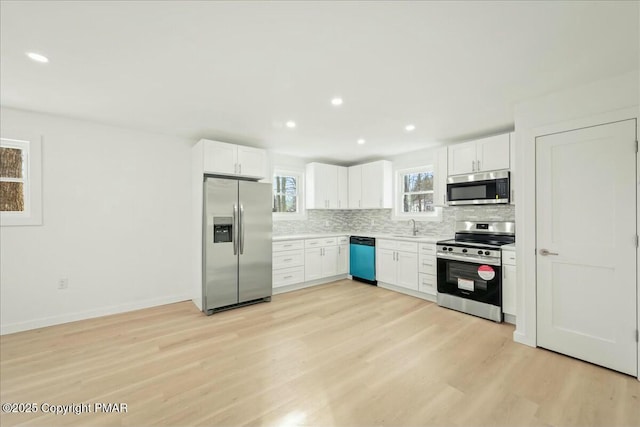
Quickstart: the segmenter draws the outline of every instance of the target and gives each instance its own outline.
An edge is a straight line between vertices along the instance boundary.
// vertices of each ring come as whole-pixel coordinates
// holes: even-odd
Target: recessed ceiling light
[[[365,139],[361,139],[363,138],[359,139],[358,138],[357,143],[360,145],[366,144],[364,143],[366,142]]]
[[[26,55],[31,59],[34,61],[42,63],[48,63],[49,61],[50,60],[46,57],[40,54],[33,52],[26,52]]]
[[[296,123],[294,121],[290,120],[285,123],[286,127],[290,128],[294,128],[296,127]]]
[[[339,106],[343,104],[343,99],[339,97],[336,97],[331,100],[331,104],[335,106]]]
[[[414,130],[415,130],[415,125],[411,124],[410,124],[406,126],[405,125],[405,130],[408,132],[410,132]]]

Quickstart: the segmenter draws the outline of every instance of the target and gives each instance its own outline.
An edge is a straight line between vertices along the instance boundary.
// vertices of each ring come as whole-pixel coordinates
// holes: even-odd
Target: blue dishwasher
[[[350,241],[350,274],[353,279],[374,285],[378,284],[375,277],[375,238],[356,236],[351,236]]]

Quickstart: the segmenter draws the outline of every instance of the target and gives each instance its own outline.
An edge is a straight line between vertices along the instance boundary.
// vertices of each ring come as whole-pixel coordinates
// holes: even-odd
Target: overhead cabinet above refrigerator
[[[191,292],[192,300],[199,309],[208,314],[221,310],[251,303],[270,300],[272,293],[272,195],[271,184],[257,182],[258,177],[265,174],[259,171],[265,166],[259,159],[267,159],[264,150],[207,140],[200,140],[192,149],[192,230],[191,253],[193,278]],[[256,160],[252,166],[247,157]]]

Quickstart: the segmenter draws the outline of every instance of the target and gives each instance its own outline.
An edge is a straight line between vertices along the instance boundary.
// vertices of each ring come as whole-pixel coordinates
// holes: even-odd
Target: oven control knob
[[[467,249],[462,249],[463,254],[464,253],[467,253]]]
[[[490,255],[490,252],[489,251],[485,251],[484,254],[486,255]]]
[[[483,251],[481,250],[477,252],[479,253],[477,254],[482,255],[483,253]]]
[[[454,249],[450,247],[449,246],[448,251],[452,251]]]
[[[442,247],[443,252],[444,251],[447,251],[447,247]]]

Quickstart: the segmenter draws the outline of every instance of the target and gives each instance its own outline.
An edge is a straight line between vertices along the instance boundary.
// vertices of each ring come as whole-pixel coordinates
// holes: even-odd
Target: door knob
[[[539,254],[543,256],[554,255],[560,255],[557,253],[551,252],[547,249],[540,249],[539,252]]]

